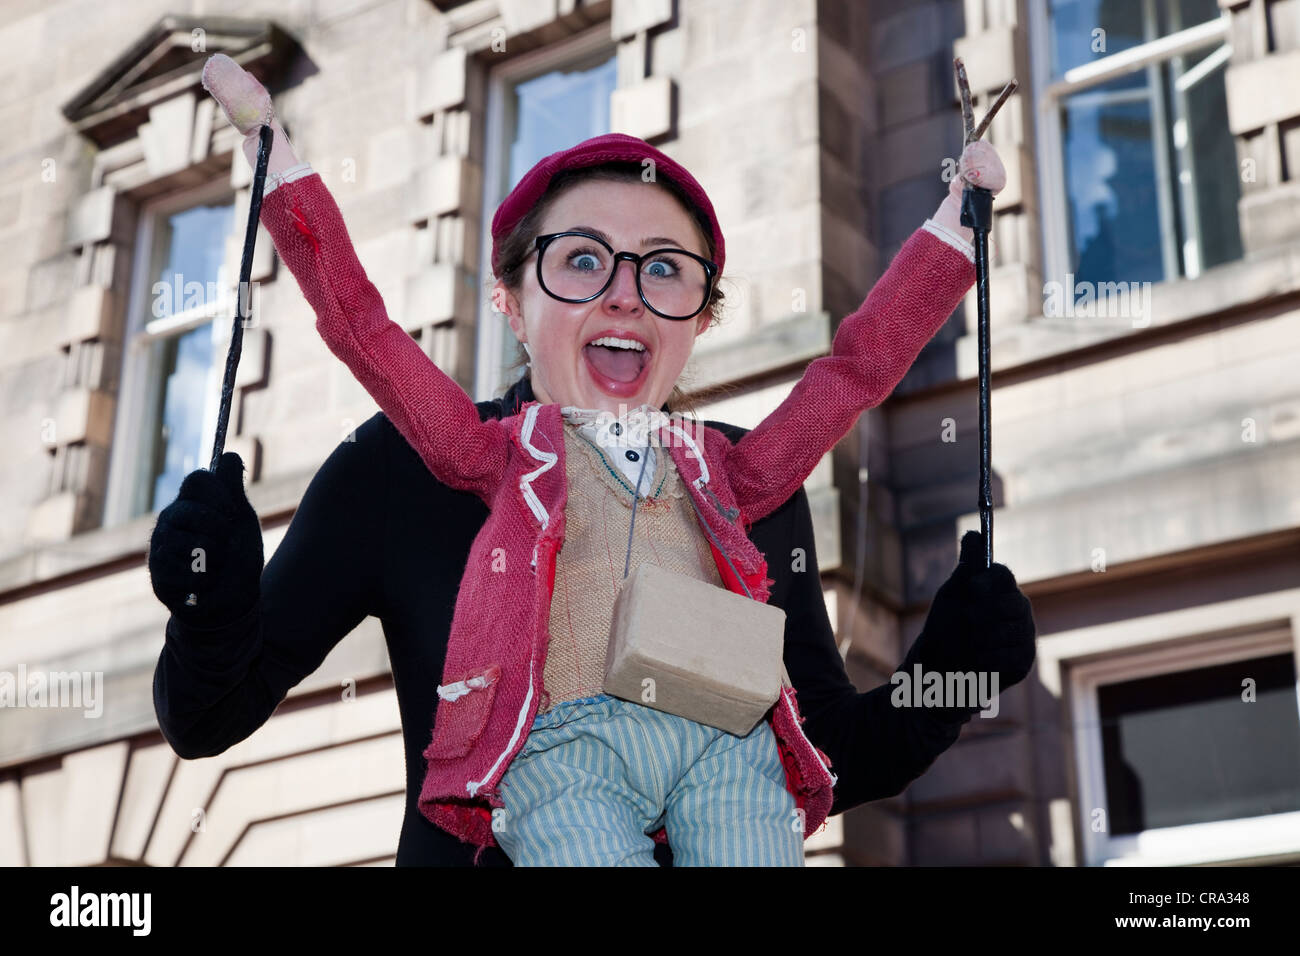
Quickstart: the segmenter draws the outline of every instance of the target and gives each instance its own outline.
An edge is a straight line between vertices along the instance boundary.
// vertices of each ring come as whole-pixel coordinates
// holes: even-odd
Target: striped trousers
[[[536,717],[526,742],[501,779],[502,807],[493,812],[493,831],[497,842],[516,866],[656,866],[650,833],[665,826],[675,866],[804,866],[804,826],[785,783],[785,773],[770,724],[763,719],[744,737],[604,694],[563,702]]]

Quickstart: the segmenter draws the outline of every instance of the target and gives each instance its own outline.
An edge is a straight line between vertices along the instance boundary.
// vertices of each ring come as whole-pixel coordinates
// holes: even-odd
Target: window
[[[493,311],[490,296],[492,282],[490,222],[498,206],[523,175],[542,157],[610,131],[610,96],[616,86],[616,63],[607,22],[562,44],[516,58],[495,70],[489,79],[484,200],[484,218],[476,393],[478,401],[493,397],[505,383],[518,346],[503,317]]]
[[[1223,70],[1232,51],[1227,42],[1227,15],[1214,0],[1041,0],[1034,4],[1034,65],[1041,106],[1039,123],[1046,276],[1074,275],[1076,282],[1156,282],[1181,276],[1195,277],[1207,268],[1242,257],[1237,211],[1240,188],[1235,143],[1228,124]]]
[[[210,186],[146,206],[141,213],[124,359],[123,389],[114,440],[106,524],[119,523],[166,506],[175,497],[186,474],[208,465],[214,441],[225,355],[231,329],[225,319],[233,317],[233,297],[227,283],[226,249],[234,224],[234,201],[227,185],[215,190]]]
[[[1300,854],[1300,715],[1294,650],[1287,632],[1119,656],[1078,667],[1074,673],[1076,745],[1079,753],[1080,811],[1088,863],[1128,862],[1149,865],[1247,860]]]

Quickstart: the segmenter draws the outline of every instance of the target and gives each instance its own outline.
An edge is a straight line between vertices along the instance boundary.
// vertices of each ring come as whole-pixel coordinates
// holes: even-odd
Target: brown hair
[[[497,277],[513,292],[518,293],[522,285],[524,263],[532,249],[547,211],[564,191],[586,181],[644,182],[641,164],[629,161],[608,163],[587,167],[563,170],[551,179],[544,194],[515,227],[499,247],[500,261],[504,263]],[[709,218],[673,180],[658,172],[653,184],[664,188],[673,196],[690,216],[705,247],[707,257],[711,259],[717,254]],[[717,387],[701,390],[688,399],[685,391],[675,385],[666,403],[670,410],[696,413],[695,402],[730,389]],[[721,321],[725,296],[720,287],[720,276],[715,280],[706,308],[711,316],[709,329]],[[518,342],[511,372],[519,371],[519,378],[531,376],[526,366],[529,358]]]

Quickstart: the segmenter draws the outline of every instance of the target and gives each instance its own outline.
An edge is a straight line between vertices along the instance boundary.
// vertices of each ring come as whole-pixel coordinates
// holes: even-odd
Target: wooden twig
[[[955,57],[954,63],[961,101],[964,129],[964,146],[975,140],[974,132],[975,124],[970,89],[964,63],[960,57]]]
[[[955,57],[954,65],[962,106],[964,133],[963,149],[971,143],[982,138],[993,118],[1010,96],[1019,87],[1015,78],[1008,82],[979,123],[975,123],[970,89],[965,67],[961,57]]]
[[[979,140],[987,129],[994,116],[1018,86],[1016,80],[1012,79],[1004,87],[974,131],[974,140]]]

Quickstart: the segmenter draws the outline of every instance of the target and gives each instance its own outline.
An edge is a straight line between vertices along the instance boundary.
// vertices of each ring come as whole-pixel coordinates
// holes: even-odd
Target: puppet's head
[[[717,320],[723,296],[717,285],[725,258],[724,239],[712,206],[702,187],[685,168],[641,139],[610,133],[544,158],[523,177],[497,211],[492,223],[493,302],[530,355],[532,388],[540,401],[615,411],[647,403],[657,409],[673,395],[696,337]]]

